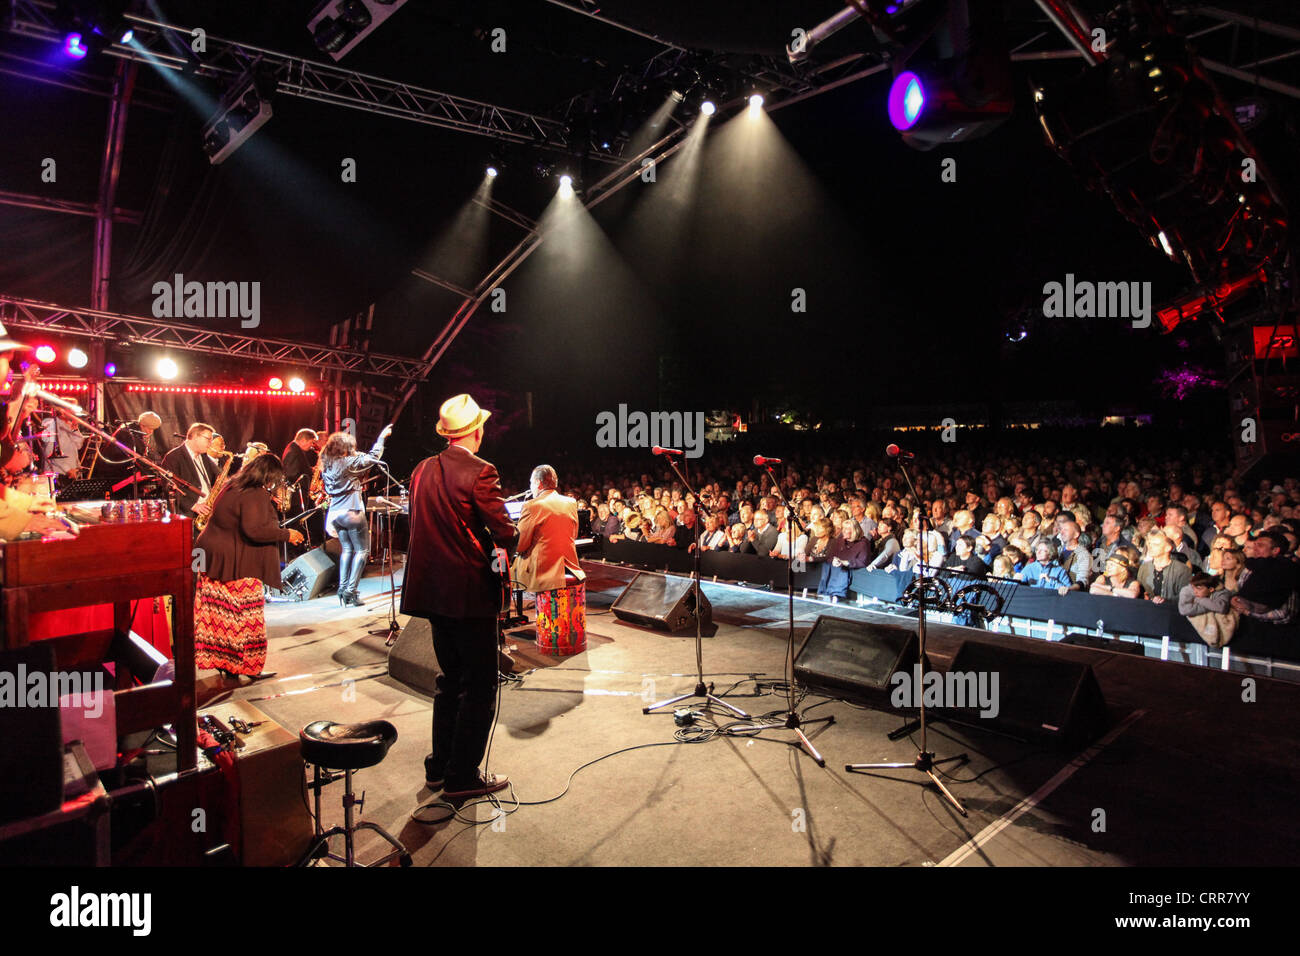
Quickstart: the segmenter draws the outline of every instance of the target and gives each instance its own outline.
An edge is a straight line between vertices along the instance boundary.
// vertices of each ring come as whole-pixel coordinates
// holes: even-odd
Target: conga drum
[[[566,576],[566,587],[538,593],[536,599],[536,618],[537,646],[539,651],[554,656],[566,656],[583,652],[586,648],[585,619],[585,582]]]

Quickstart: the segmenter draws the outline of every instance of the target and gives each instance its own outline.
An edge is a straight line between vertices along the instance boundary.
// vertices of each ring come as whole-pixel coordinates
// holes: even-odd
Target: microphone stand
[[[118,441],[96,425],[80,417],[76,413],[68,411],[69,416],[81,426],[122,450],[133,460],[154,472],[168,484],[173,494],[179,496],[183,488],[187,489],[202,498],[203,494],[202,490],[182,479],[161,465],[157,464]],[[139,481],[133,481],[136,500],[139,496]]]
[[[678,466],[672,455],[667,455],[669,464],[683,486],[695,499],[692,509],[695,515],[695,526],[692,530],[694,542],[694,554],[692,580],[692,603],[691,612],[696,624],[695,646],[697,669],[697,683],[693,692],[656,703],[643,708],[643,714],[650,714],[662,708],[671,706],[685,700],[697,698],[709,703],[716,704],[743,719],[752,719],[750,715],[713,694],[713,686],[705,683],[703,674],[702,653],[702,638],[700,572],[701,550],[698,538],[699,530],[702,526],[699,511],[700,498]],[[716,631],[716,626],[712,626],[711,634]]]
[[[912,763],[891,762],[881,763],[847,764],[845,768],[846,772],[864,772],[883,769],[913,769],[928,776],[946,800],[965,818],[969,815],[961,803],[946,787],[932,768],[941,764],[959,761],[965,763],[969,758],[965,753],[935,761],[935,754],[927,749],[927,714],[923,689],[925,685],[925,675],[929,665],[926,649],[926,613],[928,588],[923,580],[917,589],[920,686],[919,690],[921,746],[916,758]],[[928,516],[920,513],[918,523],[921,539],[921,561],[920,570],[923,577],[929,568],[928,561]],[[899,465],[918,509],[923,507],[922,499],[917,495],[906,467],[900,459]]]
[[[818,723],[834,724],[834,715],[804,721],[796,711],[794,663],[794,588],[793,567],[795,544],[795,532],[804,526],[781,489],[778,481],[770,466],[764,465],[778,498],[787,508],[787,564],[788,620],[787,652],[784,676],[787,688],[787,699],[788,709],[781,724],[758,724],[733,728],[736,732],[776,729],[792,730],[798,738],[799,746],[821,767],[826,767],[826,761],[814,746],[802,728],[808,725]]]
[[[387,467],[381,461],[378,466],[387,478],[384,497],[386,504],[384,511],[379,512],[383,518],[387,538],[385,552],[389,570],[390,598],[389,616],[386,628],[368,632],[374,636],[386,635],[386,646],[393,647],[402,629],[397,620],[396,603],[395,565],[393,547],[393,527],[394,515],[391,509],[391,489],[395,483],[403,494],[410,494],[404,485],[393,477]]]

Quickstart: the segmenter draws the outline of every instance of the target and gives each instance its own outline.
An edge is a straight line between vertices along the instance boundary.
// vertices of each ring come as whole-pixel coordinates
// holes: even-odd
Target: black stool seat
[[[387,721],[377,720],[352,724],[340,724],[330,721],[314,721],[300,732],[301,755],[309,763],[336,770],[357,770],[373,766],[382,762],[398,735],[395,727]]]

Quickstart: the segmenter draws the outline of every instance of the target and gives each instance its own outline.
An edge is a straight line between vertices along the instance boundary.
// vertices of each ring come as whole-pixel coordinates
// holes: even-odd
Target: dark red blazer
[[[493,571],[491,553],[493,545],[512,551],[518,535],[506,512],[499,477],[495,466],[455,444],[441,454],[421,462],[412,477],[410,500],[410,542],[401,600],[401,613],[424,617],[495,617],[502,606],[502,574]]]

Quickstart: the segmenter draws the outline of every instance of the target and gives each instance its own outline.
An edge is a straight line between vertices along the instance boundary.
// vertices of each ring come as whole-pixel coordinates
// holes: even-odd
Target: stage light
[[[568,175],[562,175],[560,178],[560,186],[557,194],[562,198],[566,199],[570,198],[575,194],[572,185],[572,178]]]
[[[911,38],[908,49],[894,58],[894,77],[887,96],[887,113],[891,123],[909,146],[922,151],[984,136],[1006,121],[1012,113],[1015,95],[1010,59],[999,5],[952,3],[922,34]]]
[[[44,364],[50,364],[54,362],[57,356],[53,347],[49,345],[40,345],[35,351],[34,356],[39,363]]]
[[[104,370],[104,374],[106,378],[111,378],[115,376],[117,371],[117,366],[113,363],[110,362],[105,365]]]
[[[488,166],[486,170],[486,174],[488,178],[495,178],[498,174],[498,169],[494,166]]]
[[[269,381],[268,385],[270,389],[280,391],[283,387],[283,382],[281,378],[277,377],[272,377]]]
[[[133,29],[127,28],[120,38],[119,43],[124,45],[129,43],[133,40],[134,34]]]
[[[337,62],[404,4],[407,0],[326,0],[318,5],[307,24],[307,28],[317,46]]]
[[[278,82],[268,72],[251,67],[230,86],[217,109],[209,118],[201,132],[203,147],[213,165],[221,164],[230,153],[238,148],[273,116],[273,106],[271,100]]]
[[[85,57],[89,51],[84,43],[82,34],[78,33],[70,33],[66,36],[63,50],[66,56],[76,59],[81,59]]]
[[[159,377],[165,380],[170,380],[176,378],[179,373],[179,368],[176,362],[170,358],[165,357],[158,360],[156,367],[156,371]]]
[[[895,78],[889,90],[887,107],[890,121],[897,130],[904,131],[911,128],[919,119],[925,106],[925,94],[920,78],[913,71],[904,71]]]
[[[761,94],[755,93],[749,97],[748,103],[750,111],[753,113],[758,113],[761,109],[764,103],[764,98]]]
[[[714,114],[716,109],[715,104],[710,100],[705,100],[701,106],[701,112],[706,116],[710,116]]]
[[[294,377],[289,380],[288,386],[290,391],[296,393],[302,393],[305,389],[305,382],[299,377]]]
[[[88,364],[89,358],[87,354],[82,350],[78,348],[72,348],[68,353],[67,358],[68,364],[73,368],[79,369],[83,368]]]

